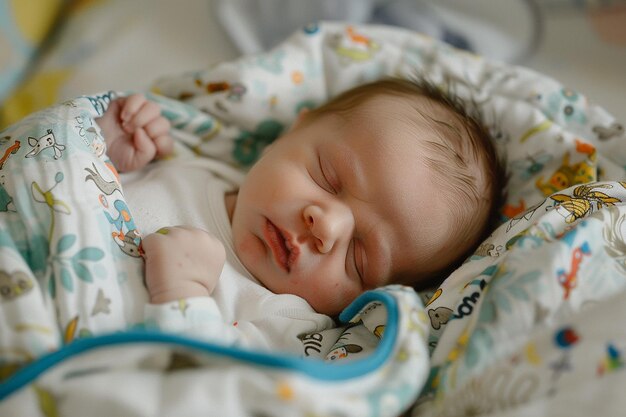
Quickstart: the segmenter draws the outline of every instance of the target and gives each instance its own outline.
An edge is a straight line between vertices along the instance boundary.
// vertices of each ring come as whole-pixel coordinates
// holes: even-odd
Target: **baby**
[[[505,176],[488,133],[475,118],[471,117],[458,100],[452,99],[428,83],[396,79],[388,79],[357,87],[340,95],[317,109],[301,113],[289,131],[268,147],[237,189],[224,192],[223,201],[231,228],[233,242],[224,242],[194,225],[165,227],[143,238],[146,280],[151,302],[157,304],[194,296],[210,296],[217,284],[230,246],[245,269],[262,285],[275,294],[291,294],[301,297],[318,313],[334,316],[364,291],[388,284],[427,285],[458,266],[487,235],[498,212]],[[160,115],[159,107],[139,94],[115,100],[98,122],[106,139],[109,157],[120,171],[138,170],[157,157],[170,154],[172,147],[168,121]]]

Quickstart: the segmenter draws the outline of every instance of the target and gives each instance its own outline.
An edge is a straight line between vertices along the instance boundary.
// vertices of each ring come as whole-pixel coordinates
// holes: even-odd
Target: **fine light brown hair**
[[[459,266],[493,230],[501,221],[500,212],[506,196],[507,173],[489,131],[485,126],[478,107],[473,101],[465,101],[455,94],[450,85],[439,86],[423,78],[408,79],[388,78],[358,86],[339,95],[323,105],[311,111],[309,120],[331,113],[349,119],[361,105],[378,96],[394,97],[404,100],[411,108],[409,123],[427,124],[433,133],[433,138],[420,141],[425,147],[425,161],[428,167],[436,172],[435,180],[437,185],[450,195],[458,195],[459,199],[451,199],[447,207],[456,222],[450,230],[458,231],[451,239],[451,252],[457,253],[454,262],[427,277],[415,277],[417,287],[437,285]]]

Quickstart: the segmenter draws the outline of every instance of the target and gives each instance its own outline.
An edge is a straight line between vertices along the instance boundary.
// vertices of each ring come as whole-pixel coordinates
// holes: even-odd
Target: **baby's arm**
[[[128,97],[119,98],[112,101],[104,114],[96,120],[102,131],[107,145],[107,153],[117,170],[121,172],[136,170],[142,167],[157,157],[168,155],[173,151],[173,140],[169,135],[170,125],[169,121],[161,115],[160,105],[148,100],[141,94],[135,94]]]
[[[248,294],[244,303],[233,303],[234,311],[229,306],[222,311],[216,300],[210,296],[217,283],[225,261],[225,250],[221,242],[201,229],[183,226],[167,228],[146,236],[142,243],[145,259],[145,277],[150,299],[144,307],[144,320],[155,325],[161,331],[186,334],[190,336],[224,344],[261,349],[287,351],[296,354],[303,354],[303,345],[298,335],[317,332],[333,326],[333,321],[327,316],[315,313],[304,299],[290,294],[273,295],[268,291],[254,291],[254,297],[239,284],[226,286],[221,296],[236,297]],[[179,302],[193,297],[189,302]]]
[[[145,260],[145,276],[151,304],[160,304],[185,298],[210,295],[215,287],[225,262],[225,250],[223,244],[213,236],[201,229],[184,226],[176,226],[162,229],[145,237],[142,243]]]

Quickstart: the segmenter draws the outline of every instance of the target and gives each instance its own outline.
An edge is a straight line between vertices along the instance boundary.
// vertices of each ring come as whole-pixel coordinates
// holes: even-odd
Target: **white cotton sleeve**
[[[241,342],[244,346],[261,348],[273,351],[283,351],[300,355],[304,355],[304,347],[301,337],[334,327],[334,321],[328,316],[316,313],[300,298],[292,295],[274,295],[260,304],[260,312],[259,317],[248,321],[238,321],[236,327],[239,333]],[[291,303],[295,300],[302,301],[302,306]],[[288,299],[289,303],[285,305],[285,299]]]
[[[229,321],[224,318],[213,297],[194,297],[161,304],[146,304],[144,311],[144,319],[146,326],[159,329],[161,331],[184,335],[215,343],[275,352],[282,351],[299,355],[304,353],[303,345],[299,336],[333,327],[333,320],[327,316],[311,312],[310,308],[300,308],[299,304],[294,305],[290,296],[273,296],[260,305],[258,316],[252,319]],[[286,305],[285,298],[289,301]]]
[[[192,297],[161,304],[146,304],[144,310],[144,321],[147,327],[156,328],[161,331],[185,335],[226,344],[232,344],[236,342],[237,336],[235,331],[231,331],[225,323],[215,301],[210,297]]]

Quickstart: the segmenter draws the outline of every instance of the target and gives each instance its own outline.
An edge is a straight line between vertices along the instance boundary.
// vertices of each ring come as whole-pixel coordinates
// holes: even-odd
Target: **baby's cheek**
[[[323,282],[316,282],[316,285],[311,289],[309,298],[304,297],[313,307],[317,311],[321,313],[332,315],[338,314],[360,295],[362,291],[353,282],[344,282],[338,281],[330,283],[321,281]]]
[[[248,236],[235,240],[234,245],[235,253],[244,266],[249,270],[251,274],[258,278],[257,269],[261,263],[264,251],[262,243],[259,240],[252,236]]]
[[[250,255],[253,251],[254,247],[255,246],[252,238],[248,236],[248,238],[239,239],[235,244],[235,249],[236,253],[239,257],[244,256]]]

